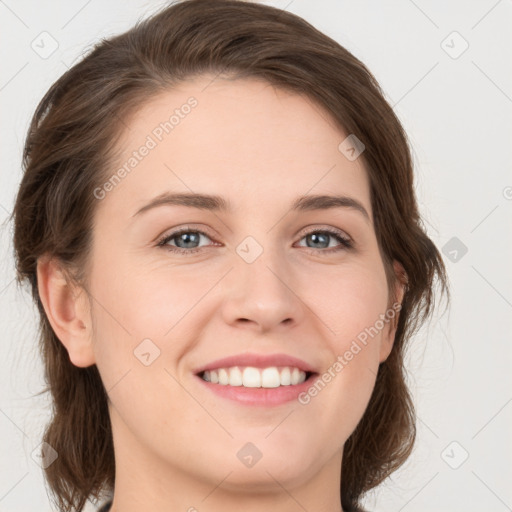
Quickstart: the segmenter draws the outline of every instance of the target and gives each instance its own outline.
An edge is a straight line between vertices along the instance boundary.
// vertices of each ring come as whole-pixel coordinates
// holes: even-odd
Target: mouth
[[[250,388],[262,388],[271,389],[286,386],[295,386],[304,383],[313,377],[317,373],[309,371],[304,371],[296,367],[289,366],[260,368],[248,366],[231,366],[233,367],[217,368],[200,372],[196,375],[206,382],[223,386]]]
[[[237,405],[267,408],[288,404],[298,400],[300,394],[305,392],[319,375],[317,372],[305,371],[295,367],[267,367],[263,368],[246,366],[247,367],[235,366],[211,369],[202,371],[194,374],[201,386],[222,399]]]
[[[238,404],[267,407],[280,405],[295,400],[312,385],[314,379],[319,376],[317,366],[313,366],[304,360],[291,355],[282,353],[266,354],[245,352],[213,361],[203,366],[194,369],[193,374],[202,387],[217,396]]]

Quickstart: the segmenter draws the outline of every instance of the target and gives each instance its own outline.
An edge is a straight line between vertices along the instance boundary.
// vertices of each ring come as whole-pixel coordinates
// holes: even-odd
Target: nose
[[[299,283],[293,278],[293,271],[285,260],[270,251],[264,251],[254,262],[248,263],[241,258],[235,262],[235,268],[229,273],[228,281],[225,285],[225,295],[223,303],[223,320],[230,325],[254,330],[260,333],[281,328],[289,328],[300,321],[305,306],[300,297]]]

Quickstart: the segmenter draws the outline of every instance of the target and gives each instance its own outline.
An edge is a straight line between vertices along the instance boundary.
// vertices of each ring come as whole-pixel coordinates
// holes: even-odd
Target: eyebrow
[[[165,192],[154,198],[148,203],[140,208],[133,216],[133,218],[151,209],[165,205],[173,205],[184,206],[204,210],[222,212],[229,212],[233,210],[231,203],[221,196],[195,193],[173,193]],[[359,212],[364,216],[366,221],[370,222],[370,217],[367,211],[361,203],[357,200],[348,196],[330,195],[309,195],[302,196],[293,201],[290,207],[291,211],[297,211],[301,212],[323,210],[337,208],[348,208]]]

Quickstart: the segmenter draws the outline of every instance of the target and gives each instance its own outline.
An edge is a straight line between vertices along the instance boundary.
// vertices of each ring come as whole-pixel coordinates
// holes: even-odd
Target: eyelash
[[[353,245],[352,241],[342,235],[342,232],[331,228],[326,228],[324,229],[313,230],[304,234],[300,240],[311,234],[326,234],[331,235],[337,239],[341,243],[341,247],[337,247],[328,249],[323,249],[305,248],[311,253],[319,253],[322,255],[327,255],[338,252],[342,250],[346,250],[353,249]],[[190,255],[201,251],[205,247],[201,247],[190,249],[184,249],[172,246],[165,247],[168,242],[177,237],[185,233],[197,233],[205,236],[211,239],[212,237],[205,232],[198,229],[184,228],[166,235],[160,239],[157,244],[158,247],[166,248],[168,251],[185,255]]]

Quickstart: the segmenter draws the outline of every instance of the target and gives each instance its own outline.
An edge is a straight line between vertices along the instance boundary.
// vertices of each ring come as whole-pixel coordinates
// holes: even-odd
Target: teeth
[[[234,367],[229,370],[229,380],[228,384],[232,386],[242,386],[243,384],[243,378],[242,373],[238,367]]]
[[[229,383],[229,376],[226,370],[222,368],[218,370],[218,377],[219,381],[218,383],[222,385],[228,385]]]
[[[280,377],[281,385],[290,385],[291,383],[291,373],[290,368],[286,367],[284,368],[283,368],[280,374]]]
[[[303,379],[301,380],[300,370],[299,372],[298,368],[293,368],[293,370],[291,374],[291,384],[294,385],[304,381],[306,379]]]
[[[244,370],[242,375],[243,383],[242,385],[245,387],[262,387],[262,377],[259,369],[251,367],[246,367]]]
[[[306,381],[306,373],[295,367],[270,367],[262,369],[253,367],[246,367],[242,370],[238,367],[232,367],[230,368],[221,368],[214,370],[204,371],[202,378],[206,381],[222,385],[239,386],[255,388],[261,387],[266,388],[273,388],[281,386],[296,385]]]

